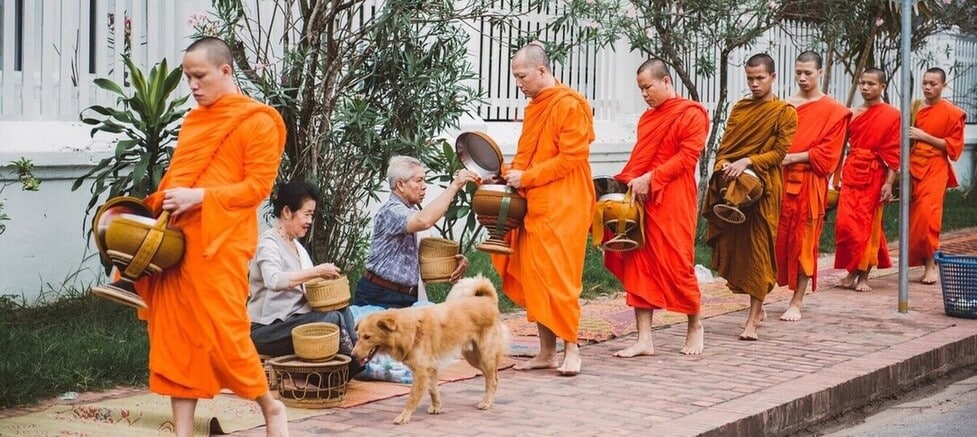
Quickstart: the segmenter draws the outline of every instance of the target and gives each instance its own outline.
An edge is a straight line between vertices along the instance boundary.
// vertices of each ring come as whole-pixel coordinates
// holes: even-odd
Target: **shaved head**
[[[205,51],[207,59],[211,64],[217,67],[224,65],[229,65],[233,72],[233,60],[230,47],[221,39],[213,37],[204,37],[191,44],[186,50],[187,53],[201,50]]]
[[[817,69],[821,69],[823,64],[822,57],[818,53],[811,51],[805,51],[798,55],[795,62],[808,63],[814,63]]]
[[[869,67],[864,70],[862,74],[870,74],[875,75],[877,80],[881,83],[886,83],[887,79],[887,74],[882,70],[878,68],[873,67]]]
[[[545,68],[547,72],[550,71],[550,60],[543,47],[541,42],[532,42],[516,51],[512,58],[514,62],[518,61],[532,68],[541,67]]]
[[[666,63],[658,58],[651,58],[642,63],[637,70],[637,74],[641,74],[646,71],[650,73],[653,79],[661,80],[667,77],[671,78],[670,71]]]

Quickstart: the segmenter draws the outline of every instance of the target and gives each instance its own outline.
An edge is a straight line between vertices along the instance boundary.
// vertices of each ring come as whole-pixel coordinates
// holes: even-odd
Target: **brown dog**
[[[385,354],[403,363],[412,371],[413,381],[406,406],[394,422],[400,424],[409,422],[425,391],[429,391],[431,398],[430,414],[440,414],[442,410],[438,384],[438,369],[457,359],[459,353],[474,367],[482,371],[485,378],[485,395],[478,408],[483,410],[492,407],[498,382],[498,366],[508,346],[508,330],[500,321],[498,306],[498,295],[491,281],[479,275],[472,278],[461,279],[452,288],[444,303],[429,306],[386,310],[370,314],[357,323],[358,340],[351,354],[364,365],[376,354]]]

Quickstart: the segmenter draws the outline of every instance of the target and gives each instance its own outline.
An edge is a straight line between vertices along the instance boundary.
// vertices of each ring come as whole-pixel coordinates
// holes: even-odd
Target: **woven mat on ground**
[[[114,399],[105,399],[92,403],[81,403],[74,405],[54,405],[42,410],[25,415],[0,419],[0,435],[7,436],[23,435],[28,436],[149,436],[170,435],[174,434],[170,401],[168,397],[143,392],[138,395]],[[195,418],[195,435],[204,436],[253,428],[265,423],[257,403],[233,395],[221,394],[210,400],[203,399],[198,402]],[[316,411],[288,408],[288,416],[290,420],[305,418],[314,415]]]
[[[20,416],[0,418],[0,436],[106,436],[113,435],[136,436],[173,435],[172,415],[169,398],[141,391],[137,394],[119,398],[77,403],[73,405],[55,405]],[[221,434],[253,428],[265,424],[257,403],[228,394],[221,394],[210,400],[199,400],[196,413],[195,435]],[[385,382],[367,382],[354,380],[349,383],[342,407],[346,408],[410,393],[410,385]],[[439,373],[439,384],[475,378],[481,375],[479,371],[460,359]],[[290,421],[322,414],[325,410],[288,408],[288,417]],[[506,357],[500,365],[499,370],[510,367],[516,362]]]

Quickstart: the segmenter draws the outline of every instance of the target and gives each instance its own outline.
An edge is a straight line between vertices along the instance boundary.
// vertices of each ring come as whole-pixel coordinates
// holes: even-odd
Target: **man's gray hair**
[[[407,181],[411,179],[415,168],[425,168],[424,164],[419,160],[415,158],[407,156],[402,156],[398,155],[390,158],[387,170],[387,180],[391,190],[395,189],[397,181]]]

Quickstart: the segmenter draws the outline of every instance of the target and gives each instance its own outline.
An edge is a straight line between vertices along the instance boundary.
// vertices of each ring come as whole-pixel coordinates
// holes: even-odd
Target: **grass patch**
[[[8,296],[0,297],[0,379],[0,409],[29,404],[69,391],[87,391],[108,389],[119,385],[136,386],[144,384],[148,377],[148,342],[145,324],[136,318],[134,311],[103,299],[74,295],[43,306],[31,307],[18,303]]]

